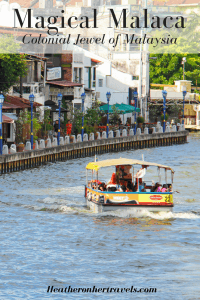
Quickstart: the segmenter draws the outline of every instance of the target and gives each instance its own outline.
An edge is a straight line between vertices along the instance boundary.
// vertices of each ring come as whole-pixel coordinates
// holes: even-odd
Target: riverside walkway
[[[49,162],[61,161],[74,159],[84,157],[93,156],[96,154],[101,154],[111,152],[118,152],[133,149],[152,148],[150,147],[168,146],[176,144],[182,144],[187,142],[188,131],[184,130],[178,131],[159,133],[160,132],[149,134],[139,134],[130,136],[122,136],[110,138],[101,138],[101,139],[72,143],[51,147],[36,150],[32,150],[16,153],[9,154],[5,154],[0,156],[0,174],[22,170],[34,167],[40,166]]]

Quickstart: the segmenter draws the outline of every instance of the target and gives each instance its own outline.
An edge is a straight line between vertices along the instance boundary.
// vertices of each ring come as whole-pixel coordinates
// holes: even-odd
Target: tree
[[[28,135],[30,134],[31,116],[31,112],[21,111],[17,121],[16,122],[16,143],[18,144],[21,142],[25,142],[26,137],[27,133]],[[40,130],[42,126],[39,121],[39,114],[37,113],[33,113],[33,135],[34,143],[36,139],[37,141],[38,136],[37,135],[38,131]],[[28,132],[27,131],[26,125],[29,125]]]
[[[16,43],[13,36],[7,36],[3,35],[0,39],[0,91],[7,92],[12,85],[17,82],[20,76],[25,76],[27,71],[25,56],[24,54],[17,53],[19,49],[19,47]]]
[[[165,84],[169,84],[173,85],[175,80],[183,80],[183,67],[181,63],[183,57],[186,57],[185,70],[185,80],[191,80],[194,85],[200,85],[200,54],[169,54],[165,53],[163,54],[157,54],[157,60],[151,60],[150,65],[150,82],[153,83]]]
[[[117,105],[113,105],[112,109],[113,111],[113,113],[109,115],[109,123],[113,125],[119,125],[121,120],[120,115],[120,113],[123,113],[115,106]]]
[[[150,53],[154,53],[154,57],[156,53],[172,53],[170,54],[178,53],[176,54],[185,53],[198,53],[199,51],[200,32],[199,30],[200,16],[194,11],[189,10],[189,14],[186,8],[181,7],[182,14],[184,9],[184,13],[187,17],[186,22],[184,28],[179,28],[173,27],[169,29],[165,28],[161,28],[158,30],[152,30],[150,35],[154,38],[160,39],[158,44],[155,43],[150,45],[149,48]],[[161,44],[162,38],[169,39],[176,39],[176,43],[169,43]]]

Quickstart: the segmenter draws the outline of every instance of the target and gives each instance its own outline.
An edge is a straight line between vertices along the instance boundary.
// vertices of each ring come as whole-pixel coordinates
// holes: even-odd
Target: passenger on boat
[[[109,185],[111,184],[107,185],[107,191],[114,192],[118,191],[117,190],[117,186],[115,185]]]
[[[158,182],[153,186],[152,187],[151,192],[156,192],[158,187],[159,187],[159,183]]]
[[[160,191],[164,192],[167,192],[168,188],[166,184],[164,184],[162,190]]]
[[[156,192],[162,192],[162,187],[159,183],[159,185],[156,190]]]
[[[117,182],[116,177],[116,173],[114,172],[111,177],[110,182],[109,180],[109,184],[116,184]]]
[[[133,187],[133,192],[137,192],[137,182]]]
[[[121,188],[123,192],[126,192],[126,186],[124,185],[122,185]]]
[[[99,190],[102,191],[106,191],[106,188],[105,183],[103,183],[99,185]]]
[[[133,192],[134,187],[133,186],[132,182],[130,181],[128,181],[127,186],[127,191],[132,192]]]
[[[146,192],[146,183],[144,183],[144,185],[141,191],[144,192]]]

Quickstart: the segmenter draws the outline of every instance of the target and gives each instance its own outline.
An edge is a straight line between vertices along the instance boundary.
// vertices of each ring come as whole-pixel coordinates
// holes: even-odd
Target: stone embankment
[[[150,134],[146,133],[142,134],[139,130],[136,135],[131,135],[127,136],[125,133],[115,137],[103,138],[88,140],[87,136],[85,136],[85,141],[81,142],[79,137],[75,138],[73,143],[68,143],[70,142],[68,138],[61,140],[62,145],[55,146],[56,141],[54,139],[54,147],[50,142],[46,144],[46,149],[45,144],[42,140],[40,149],[29,150],[19,153],[4,154],[0,156],[0,174],[21,170],[34,167],[40,166],[49,162],[61,161],[85,157],[111,152],[118,152],[131,149],[138,149],[172,145],[177,144],[182,144],[187,142],[188,131],[187,131],[182,128],[179,131],[157,132]],[[29,148],[30,144],[26,147]]]

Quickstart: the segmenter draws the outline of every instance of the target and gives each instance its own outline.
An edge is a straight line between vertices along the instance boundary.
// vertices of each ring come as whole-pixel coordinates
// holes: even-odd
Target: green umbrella
[[[109,105],[109,113],[113,113],[113,109],[114,107],[118,110],[120,114],[124,114],[128,113],[135,112],[135,107],[131,105],[128,105],[123,103],[119,104],[117,103],[113,105]],[[108,104],[106,104],[100,107],[101,112],[102,111],[107,112],[108,110]],[[140,109],[138,108],[136,108],[136,112],[140,112]]]
[[[117,108],[124,114],[128,113],[135,112],[135,107],[131,105],[128,105],[123,103],[119,104],[117,102],[116,107]],[[140,109],[138,108],[136,108],[136,112],[140,112]]]
[[[107,112],[108,110],[108,104],[104,104],[106,105],[100,106],[99,110],[100,108],[100,111]],[[113,113],[113,110],[111,105],[109,105],[109,113]]]

